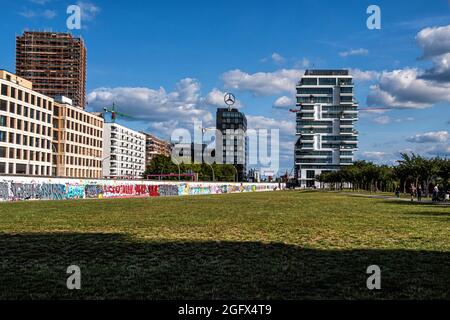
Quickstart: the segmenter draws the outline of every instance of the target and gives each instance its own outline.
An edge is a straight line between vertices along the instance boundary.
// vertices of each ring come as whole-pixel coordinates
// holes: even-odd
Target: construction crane
[[[111,114],[111,120],[114,124],[118,115],[124,118],[133,119],[133,117],[123,113],[117,111],[116,108],[117,104],[113,103],[112,107],[105,107],[103,108],[104,112],[104,114],[109,113]]]

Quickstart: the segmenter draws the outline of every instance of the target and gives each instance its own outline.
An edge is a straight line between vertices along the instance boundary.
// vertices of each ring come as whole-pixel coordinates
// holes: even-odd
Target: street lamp
[[[180,164],[179,163],[176,159],[177,158],[172,157],[172,162],[175,162],[176,166],[177,164],[179,174],[178,177],[179,182],[180,180],[181,172],[180,168]]]
[[[212,178],[213,180],[211,181],[215,182],[215,173],[212,165],[206,162],[205,162],[212,170],[213,177]]]

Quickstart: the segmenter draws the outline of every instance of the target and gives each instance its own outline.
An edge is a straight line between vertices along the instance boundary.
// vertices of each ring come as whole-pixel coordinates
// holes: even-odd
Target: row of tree
[[[199,181],[214,181],[225,181],[235,181],[237,172],[234,166],[230,164],[212,164],[210,165],[205,163],[199,164],[186,164],[182,163],[178,165],[168,157],[161,155],[156,155],[148,165],[144,174],[144,176],[153,175],[176,174],[197,174]],[[177,176],[165,178],[169,180],[179,180]],[[180,180],[191,180],[188,176],[184,177],[181,177]]]
[[[327,172],[317,176],[317,180],[325,187],[329,187],[333,189],[341,189],[345,187],[350,187],[355,190],[360,189],[375,192],[379,191],[392,192],[399,189],[405,193],[410,191],[411,186],[421,187],[426,196],[435,185],[439,185],[441,190],[448,190],[450,186],[450,159],[437,157],[433,158],[426,158],[419,155],[402,153],[397,166],[377,165],[371,162],[359,161],[336,172]]]

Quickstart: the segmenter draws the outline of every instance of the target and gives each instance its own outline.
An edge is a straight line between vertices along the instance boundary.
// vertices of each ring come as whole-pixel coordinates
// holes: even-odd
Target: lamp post
[[[205,163],[211,168],[213,176],[212,177],[212,181],[215,182],[215,173],[212,165],[206,162]]]
[[[179,163],[176,159],[177,158],[172,157],[172,162],[175,162],[176,166],[177,164],[179,174],[178,177],[179,182],[180,180],[181,172],[180,168],[180,164]]]

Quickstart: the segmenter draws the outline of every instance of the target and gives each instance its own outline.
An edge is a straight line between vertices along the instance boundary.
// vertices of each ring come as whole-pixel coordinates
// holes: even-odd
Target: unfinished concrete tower
[[[30,32],[26,31],[23,35],[16,37],[16,74],[32,82],[34,90],[47,96],[53,97],[58,96],[65,96],[73,100],[73,104],[78,107],[85,108],[86,102],[86,49],[83,40],[68,33],[42,32]]]

